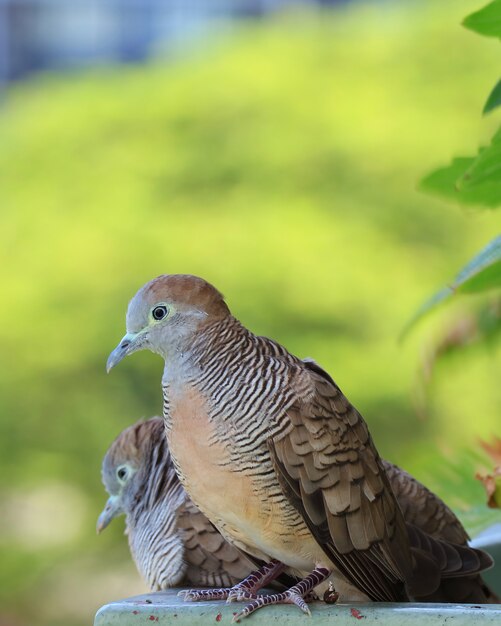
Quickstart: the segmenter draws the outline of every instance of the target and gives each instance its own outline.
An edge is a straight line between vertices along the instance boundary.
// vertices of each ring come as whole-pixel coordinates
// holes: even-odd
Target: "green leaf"
[[[498,236],[479,252],[459,273],[450,287],[455,291],[469,292],[469,293],[481,291],[501,286],[501,236]]]
[[[490,112],[496,108],[501,105],[501,78],[491,92],[484,106],[483,111],[484,115]]]
[[[501,205],[501,129],[499,129],[493,138],[491,143],[487,148],[480,150],[479,154],[473,163],[458,181],[458,187],[460,191],[468,189],[472,189],[477,186],[488,185],[493,185],[498,186],[500,191],[499,198],[499,202]]]
[[[460,202],[467,204],[468,200],[459,194],[459,190],[456,183],[474,162],[476,157],[457,157],[452,160],[450,165],[436,169],[421,180],[418,187],[423,191],[439,195],[447,199]],[[474,197],[472,203],[478,202]]]
[[[418,185],[421,190],[437,194],[448,200],[452,200],[464,205],[481,206],[491,208],[501,207],[501,128],[494,136],[490,145],[480,149],[477,157],[455,157],[450,165],[436,170],[426,176]]]
[[[498,236],[477,254],[457,275],[451,284],[443,288],[424,303],[406,325],[401,334],[402,339],[418,321],[444,301],[457,293],[476,293],[501,287],[501,236]]]
[[[487,36],[501,38],[501,0],[495,0],[478,11],[477,11],[469,15],[464,19],[463,24],[465,27],[478,33]]]

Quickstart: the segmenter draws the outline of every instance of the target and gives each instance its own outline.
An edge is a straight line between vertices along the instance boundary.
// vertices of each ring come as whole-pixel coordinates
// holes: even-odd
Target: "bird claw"
[[[282,594],[278,594],[286,597],[285,601],[280,602],[280,601],[276,604],[282,604],[280,603],[289,604],[295,604],[299,608],[305,613],[311,617],[311,613],[307,603],[301,595],[297,593],[290,590],[288,590]]]
[[[235,614],[232,621],[237,622],[242,618],[244,618],[260,608],[268,605],[277,604],[294,604],[306,614],[311,617],[311,613],[305,598],[310,596],[317,585],[327,579],[330,574],[329,570],[318,565],[309,575],[295,585],[284,592],[276,594],[262,595],[254,599],[242,609],[239,613]]]
[[[260,608],[274,604],[294,604],[310,617],[311,615],[310,609],[301,595],[293,590],[289,589],[283,593],[259,596],[254,599],[238,613],[233,616],[232,623],[238,622],[239,620],[248,616]]]
[[[237,589],[233,588],[229,593],[226,602],[228,603],[235,602],[239,602],[253,600],[257,599],[258,596],[250,592],[243,589]]]
[[[250,573],[244,580],[230,588],[210,589],[198,589],[182,590],[178,592],[178,596],[182,597],[186,601],[190,601],[194,602],[199,601],[226,600],[229,602],[254,600],[258,598],[254,593],[260,589],[267,583],[275,579],[285,567],[283,563],[273,560],[264,565],[256,571]]]
[[[183,598],[184,601],[191,602],[203,601],[220,600],[224,600],[228,598],[231,589],[227,588],[220,588],[218,589],[192,589],[179,591],[177,595]]]

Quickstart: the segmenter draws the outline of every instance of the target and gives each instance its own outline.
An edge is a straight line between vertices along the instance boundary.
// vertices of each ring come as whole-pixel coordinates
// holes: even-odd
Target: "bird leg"
[[[183,590],[178,593],[186,601],[195,601],[226,600],[229,602],[253,599],[257,598],[256,592],[270,582],[276,579],[281,572],[285,569],[285,565],[279,561],[273,560],[259,568],[259,569],[250,573],[244,580],[230,588],[200,589]]]
[[[279,561],[273,559],[271,562],[264,565],[257,570],[252,572],[241,582],[231,588],[227,598],[227,602],[240,601],[252,599],[256,598],[256,592],[277,578],[281,572],[285,569],[285,565]]]
[[[242,618],[247,617],[255,611],[264,606],[275,604],[294,604],[300,608],[305,614],[312,615],[304,598],[319,584],[328,578],[331,572],[327,569],[322,567],[316,567],[310,574],[288,590],[282,593],[266,595],[261,595],[253,599],[238,613],[234,616],[232,622],[237,622]]]

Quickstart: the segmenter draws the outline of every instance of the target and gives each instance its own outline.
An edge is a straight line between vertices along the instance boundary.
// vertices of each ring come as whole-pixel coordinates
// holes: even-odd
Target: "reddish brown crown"
[[[197,308],[213,317],[223,318],[230,314],[229,309],[225,302],[222,294],[208,282],[201,278],[190,275],[175,274],[171,275],[162,275],[148,282],[141,290],[143,298],[151,304],[162,301],[173,302]]]
[[[158,417],[144,421],[140,421],[124,430],[115,440],[112,444],[107,454],[107,460],[113,467],[125,461],[134,460],[139,463],[146,453],[147,447],[151,446],[153,442],[158,442],[164,435],[164,424],[162,418]]]

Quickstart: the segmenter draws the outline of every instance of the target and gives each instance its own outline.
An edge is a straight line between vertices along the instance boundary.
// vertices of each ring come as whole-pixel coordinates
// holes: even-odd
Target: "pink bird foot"
[[[283,593],[266,595],[262,595],[252,598],[246,598],[242,597],[242,599],[251,599],[251,602],[245,606],[242,610],[234,616],[232,622],[238,622],[240,619],[248,616],[260,608],[268,605],[277,604],[294,604],[300,608],[306,614],[311,615],[308,605],[304,598],[310,594],[315,587],[329,577],[330,573],[328,569],[322,567],[318,567],[306,577],[298,583]]]
[[[285,568],[284,564],[273,559],[271,562],[264,565],[257,570],[252,572],[242,581],[236,585],[230,588],[208,589],[199,589],[183,590],[178,593],[185,601],[193,601],[227,600],[229,602],[257,599],[256,592],[270,582],[276,579]]]

